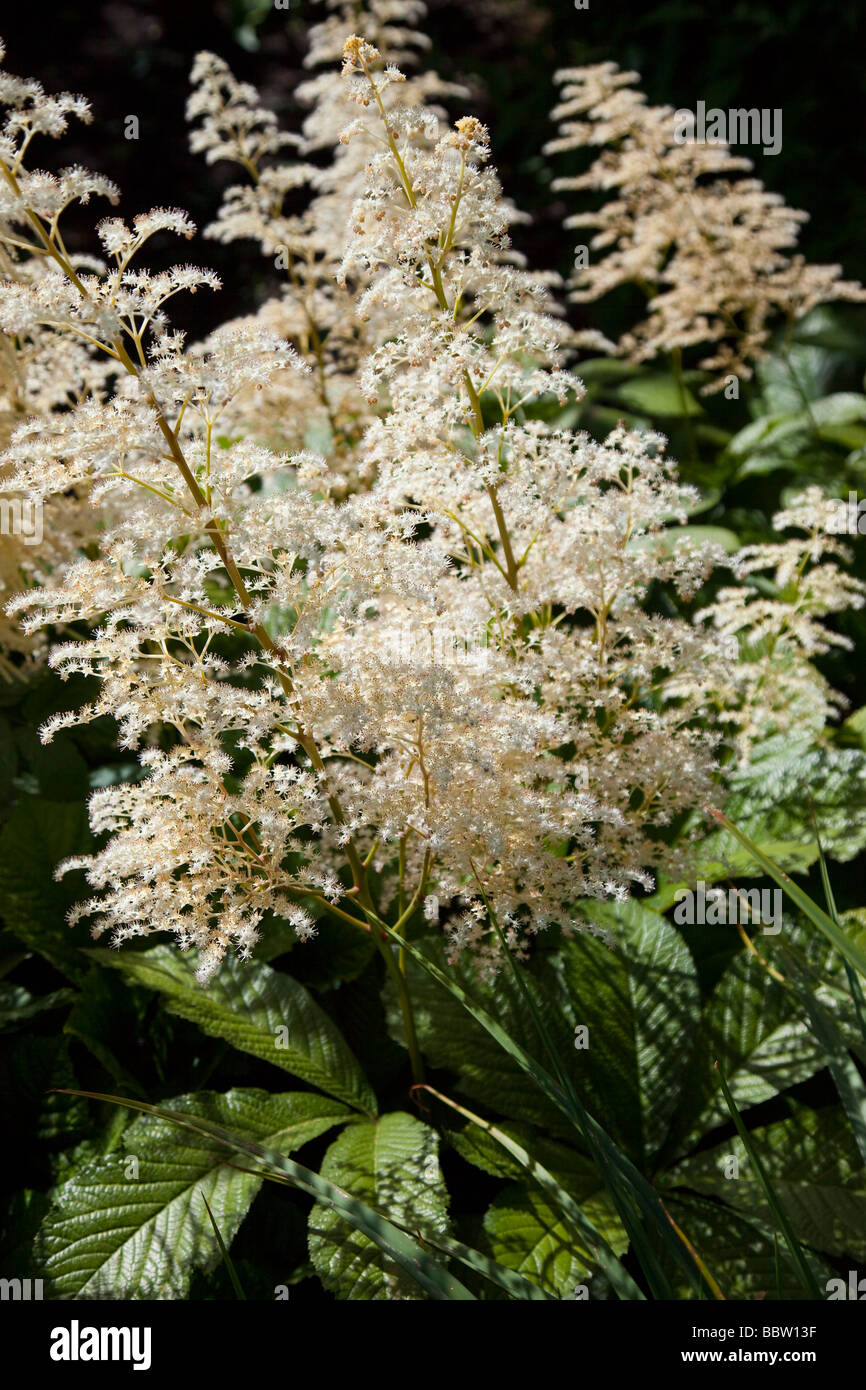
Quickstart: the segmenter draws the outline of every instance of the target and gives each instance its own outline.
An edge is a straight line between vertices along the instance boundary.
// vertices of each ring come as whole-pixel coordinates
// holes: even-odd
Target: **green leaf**
[[[533,995],[529,974],[519,974],[511,956],[507,955],[509,984],[517,990],[525,1006],[528,1002],[533,1023],[555,1064],[556,1078],[505,1030],[499,1021],[478,1003],[471,994],[424,955],[414,944],[396,934],[382,919],[369,914],[376,925],[442,986],[537,1085],[544,1095],[566,1114],[599,1167],[655,1295],[668,1298],[670,1287],[646,1233],[652,1231],[674,1259],[704,1292],[711,1286],[679,1235],[674,1232],[653,1188],[580,1101],[558,1061],[559,1054],[552,1028],[548,1028]]]
[[[715,544],[730,554],[736,552],[741,546],[740,538],[734,531],[720,526],[695,524],[673,527],[658,534],[640,537],[634,542],[629,542],[629,548],[651,548],[655,545],[660,545],[667,550],[674,551],[685,542],[701,545]]]
[[[123,971],[135,982],[162,993],[169,1011],[190,1020],[210,1036],[222,1038],[233,1046],[269,1062],[368,1114],[376,1111],[376,1097],[340,1032],[304,987],[290,977],[256,961],[241,962],[228,956],[206,989],[196,982],[193,964],[173,947],[161,945],[144,952],[118,952],[102,949],[91,950],[87,954],[106,965]]]
[[[113,973],[92,965],[62,1030],[84,1044],[117,1084],[140,1096],[144,1095],[143,1088],[116,1056],[115,1048],[123,1037],[138,1036],[143,1019],[145,1000],[124,986],[124,982]]]
[[[866,705],[858,709],[843,722],[839,730],[839,735],[849,741],[857,744],[866,752]]]
[[[22,1034],[11,1034],[0,1038],[0,1111],[3,1115],[4,1140],[12,1153],[26,1155],[30,1180],[35,1182],[30,1164],[42,1164],[60,1148],[73,1144],[83,1138],[88,1126],[87,1108],[79,1100],[51,1092],[53,1087],[75,1086],[75,1078],[69,1056],[67,1040],[61,1036],[37,1036]]]
[[[673,376],[653,375],[635,379],[619,386],[617,396],[630,410],[646,414],[674,417],[696,416],[703,413],[702,407],[688,388],[679,384]]]
[[[736,433],[728,445],[729,452],[736,457],[762,456],[776,452],[782,444],[793,436],[816,434],[850,448],[859,447],[860,422],[866,419],[866,397],[858,393],[840,392],[818,398],[806,396],[809,401],[807,409],[803,396],[790,378],[786,383],[781,377],[777,383],[776,397],[786,402],[786,408],[760,417]],[[770,472],[769,466],[757,466],[753,459],[748,472]]]
[[[617,1258],[616,1244],[621,1255],[628,1247],[628,1237],[602,1189],[598,1172],[587,1158],[557,1144],[531,1137],[531,1150],[516,1137],[516,1126],[495,1126],[429,1085],[424,1089],[471,1122],[470,1129],[485,1142],[482,1146],[482,1167],[487,1160],[491,1143],[506,1151],[521,1180],[528,1181],[550,1202],[576,1238],[581,1237],[582,1259],[604,1271],[618,1298],[641,1298],[645,1296]],[[596,1205],[605,1204],[605,1224],[614,1237],[613,1245],[570,1192],[576,1187],[580,1188],[582,1195],[596,1194]],[[555,1152],[561,1173],[552,1173],[538,1157],[543,1147]],[[487,1171],[497,1172],[499,1164],[494,1161]],[[470,1160],[477,1162],[478,1147]]]
[[[866,1084],[849,1051],[843,1031],[833,1014],[824,1006],[817,996],[817,989],[811,985],[806,974],[793,959],[789,964],[788,977],[797,993],[810,1022],[814,1034],[820,1044],[862,1159],[866,1163]],[[859,983],[852,971],[853,981],[859,990]]]
[[[838,359],[836,355],[820,347],[795,342],[787,350],[775,352],[756,363],[756,373],[767,412],[776,416],[803,409],[804,400],[814,401],[825,394],[833,376]]]
[[[789,1118],[751,1131],[750,1140],[799,1240],[832,1256],[866,1262],[866,1177],[858,1149],[841,1110],[837,1106],[815,1111],[800,1106]],[[772,1227],[773,1217],[757,1175],[740,1137],[734,1137],[679,1164],[667,1176],[666,1181],[724,1201],[744,1214]],[[736,1171],[729,1160],[737,1159],[738,1177],[725,1177],[726,1172]]]
[[[600,1277],[598,1264],[578,1236],[574,1226],[566,1220],[545,1194],[530,1186],[516,1185],[507,1189],[494,1200],[484,1218],[484,1228],[493,1257],[501,1264],[564,1299],[574,1297],[576,1284],[586,1284],[592,1294],[591,1279]],[[588,1190],[574,1191],[586,1215],[621,1254],[627,1243],[622,1237],[622,1227],[611,1211],[610,1204],[599,1191],[597,1175],[589,1178]]]
[[[851,392],[837,392],[812,402],[810,406],[810,416],[820,427],[833,427],[847,425],[866,420],[866,398],[863,394]]]
[[[586,383],[597,381],[613,381],[638,375],[642,369],[639,365],[620,359],[608,357],[597,357],[580,362],[575,368],[576,374]]]
[[[68,732],[63,731],[49,744],[43,744],[34,728],[24,727],[16,730],[16,742],[22,759],[36,783],[40,794],[56,802],[84,801],[88,792],[88,767]]]
[[[791,337],[795,343],[827,348],[848,356],[859,356],[862,351],[862,333],[853,326],[849,325],[836,306],[820,305],[794,324]]]
[[[689,1133],[693,1140],[729,1119],[714,1061],[719,1060],[738,1108],[743,1109],[756,1105],[815,1074],[827,1064],[823,1049],[808,1027],[792,993],[773,979],[751,953],[740,952],[725,972],[707,1004],[699,1031],[695,1059],[688,1071],[679,1121],[690,1120]]]
[[[469,1128],[486,1143],[479,1148],[477,1142],[473,1161],[477,1162],[479,1151],[488,1171],[501,1171],[501,1164],[489,1164],[489,1145],[491,1141],[507,1154],[522,1181],[532,1183],[532,1191],[548,1203],[568,1230],[572,1241],[578,1243],[584,1265],[602,1270],[619,1298],[641,1300],[644,1296],[616,1257],[628,1248],[628,1237],[603,1188],[596,1168],[588,1159],[562,1146],[534,1138],[530,1139],[531,1150],[515,1136],[515,1128],[494,1126],[429,1086],[428,1092],[473,1122]],[[539,1154],[545,1149],[553,1152],[558,1168],[555,1174],[541,1162]],[[600,1216],[603,1223],[600,1228],[595,1219]],[[591,1210],[587,1208],[588,1199],[592,1199]]]
[[[694,878],[709,881],[723,877],[752,876],[765,871],[764,860],[770,858],[787,871],[805,871],[818,859],[818,850],[810,815],[810,797],[821,829],[825,852],[845,863],[866,848],[866,753],[859,748],[813,747],[807,739],[772,739],[742,771],[732,773],[724,827],[708,835],[695,847]],[[739,836],[733,831],[730,821],[742,832]],[[751,851],[750,841],[761,854]]]
[[[722,1069],[720,1068],[720,1082],[724,1097],[750,1165],[750,1171],[754,1174],[770,1215],[774,1230],[782,1233],[786,1244],[801,1275],[804,1289],[814,1298],[820,1299],[820,1292],[811,1268],[790,1221],[784,1204],[757,1150],[752,1136],[744,1123],[731,1093]]]
[[[826,913],[769,857],[735,825],[717,811],[717,818],[753,855],[761,867],[782,889],[796,906],[839,952],[844,960],[866,977],[866,951],[838,924]]]
[[[618,946],[614,951],[586,933],[567,943],[548,964],[561,983],[549,992],[567,1002],[569,1023],[588,1027],[587,1048],[570,1047],[568,1068],[579,1094],[615,1139],[628,1148],[638,1165],[646,1170],[665,1139],[682,1080],[689,1064],[701,1011],[693,957],[679,932],[664,918],[633,901],[625,904],[588,903],[583,910],[595,925],[613,934]]]
[[[574,1132],[559,1108],[540,1089],[515,1058],[501,1046],[452,994],[446,992],[409,953],[407,964],[407,980],[420,1047],[431,1066],[457,1072],[462,1092],[474,1099],[492,1103],[498,1113],[513,1116],[565,1137]],[[532,1053],[538,1050],[537,1032],[518,990],[509,975],[502,971],[491,983],[482,983],[469,962],[464,959],[448,969],[458,984],[474,994],[499,1023],[510,1039]],[[537,992],[538,1004],[565,1049],[573,1048],[573,1033],[559,1005],[543,994],[537,981],[530,980],[530,987]],[[383,991],[391,1035],[405,1046],[402,1019],[393,984],[388,980]],[[441,970],[445,967],[445,949],[441,940],[432,938],[413,944],[422,955]]]
[[[429,1232],[425,1236],[425,1245],[459,1261],[486,1280],[500,1287],[514,1300],[548,1301],[551,1297],[536,1285],[484,1255],[449,1236],[440,1234],[433,1237]]]
[[[447,1130],[444,1135],[448,1142],[465,1161],[494,1177],[512,1180],[522,1180],[525,1176],[525,1164],[520,1161],[485,1129],[479,1129],[476,1124],[469,1124],[461,1130]],[[529,1126],[510,1121],[503,1121],[494,1126],[498,1131],[524,1150],[554,1174],[582,1171],[586,1161],[585,1157],[563,1144],[548,1138]]]
[[[302,952],[297,953],[297,965],[305,984],[318,991],[336,989],[340,984],[356,980],[376,954],[376,946],[372,934],[358,929],[323,911],[320,928],[314,936],[304,943]]]
[[[74,1095],[139,1111],[217,1141],[220,1146],[231,1153],[245,1153],[261,1165],[261,1176],[296,1187],[331,1209],[339,1211],[353,1227],[362,1230],[381,1249],[394,1260],[436,1300],[475,1301],[475,1296],[437,1261],[416,1241],[378,1212],[314,1172],[271,1148],[229,1132],[209,1120],[163,1109],[142,1101],[90,1091],[75,1091]]]
[[[393,1221],[423,1236],[449,1235],[448,1200],[438,1161],[438,1138],[433,1130],[408,1114],[397,1112],[346,1129],[330,1146],[321,1166],[321,1177],[342,1188]],[[337,1212],[318,1205],[310,1214],[309,1245],[311,1259],[325,1287],[342,1299],[357,1300],[417,1299],[420,1295],[417,1284],[361,1231],[351,1228]]]
[[[147,1115],[137,1118],[124,1132],[122,1149],[87,1167],[60,1187],[40,1232],[36,1250],[54,1297],[74,1299],[179,1299],[185,1297],[193,1268],[213,1268],[219,1260],[219,1246],[200,1199],[203,1191],[229,1246],[264,1178],[229,1166],[224,1146],[208,1136],[180,1129],[168,1119]],[[239,1135],[288,1153],[351,1116],[345,1106],[306,1092],[270,1096],[258,1090],[234,1090],[222,1095],[206,1092],[180,1097],[166,1103],[179,1113],[230,1126]]]

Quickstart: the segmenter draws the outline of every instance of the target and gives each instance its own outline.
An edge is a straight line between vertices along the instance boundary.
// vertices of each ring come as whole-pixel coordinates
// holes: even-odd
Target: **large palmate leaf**
[[[264,1178],[229,1166],[225,1146],[205,1134],[181,1128],[168,1120],[143,1114],[123,1134],[123,1148],[88,1166],[60,1187],[38,1237],[37,1253],[54,1297],[80,1299],[184,1298],[193,1268],[212,1268],[220,1258],[216,1237],[200,1195],[204,1193],[225,1242],[230,1244]],[[174,1111],[228,1126],[237,1134],[287,1154],[352,1115],[344,1105],[309,1092],[272,1095],[256,1090],[233,1090],[224,1095],[202,1092],[165,1102]]]
[[[122,970],[133,980],[164,995],[169,1010],[195,1023],[206,1033],[269,1062],[371,1115],[376,1112],[376,1098],[360,1067],[337,1028],[304,987],[290,977],[256,961],[241,962],[227,957],[206,990],[195,979],[194,964],[171,947],[159,946],[142,953],[96,950],[88,953],[105,964]]]
[[[786,1120],[751,1131],[751,1140],[798,1239],[831,1255],[866,1261],[866,1176],[857,1146],[843,1113],[838,1107],[815,1111],[800,1108]],[[741,1140],[737,1137],[680,1163],[668,1174],[668,1181],[723,1200],[745,1215],[772,1227],[772,1217]]]
[[[340,1212],[353,1229],[359,1229],[437,1300],[475,1301],[475,1295],[458,1280],[412,1236],[356,1197],[279,1151],[224,1128],[208,1119],[162,1108],[143,1101],[105,1093],[75,1090],[72,1095],[144,1113],[182,1129],[201,1134],[217,1143],[223,1153],[252,1159],[262,1177],[297,1188],[334,1211]],[[449,1244],[448,1253],[477,1268],[480,1257],[443,1235],[437,1239]],[[503,1278],[513,1285],[518,1276],[503,1270],[489,1275],[497,1283]]]
[[[573,1026],[586,1026],[585,1047],[569,1049],[569,1065],[578,1093],[615,1139],[619,1139],[643,1167],[664,1142],[686,1068],[689,1064],[700,1013],[698,988],[692,956],[681,935],[662,917],[634,902],[619,905],[591,904],[586,915],[613,934],[618,946],[614,951],[595,938],[584,934],[567,943],[550,963]]]
[[[699,1031],[694,1062],[687,1075],[678,1127],[693,1140],[715,1126],[729,1121],[729,1113],[722,1095],[716,1061],[720,1064],[739,1110],[745,1110],[810,1077],[826,1065],[824,1050],[809,1028],[796,996],[774,980],[755,957],[745,952],[737,956],[725,972],[707,1004]]]
[[[447,1196],[438,1161],[438,1139],[434,1131],[407,1113],[394,1112],[345,1130],[331,1145],[321,1165],[321,1176],[374,1208],[389,1219],[423,1237],[448,1236]],[[310,1212],[309,1246],[312,1262],[324,1285],[341,1299],[358,1300],[416,1299],[423,1295],[418,1285],[360,1231],[349,1226],[336,1211],[318,1205]]]

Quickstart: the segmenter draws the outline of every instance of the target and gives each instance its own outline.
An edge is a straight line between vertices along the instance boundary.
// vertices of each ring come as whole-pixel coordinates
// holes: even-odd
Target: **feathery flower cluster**
[[[355,20],[355,7],[344,0],[327,0],[332,14],[311,29],[306,66],[324,69],[299,87],[297,97],[312,108],[300,135],[278,133],[276,116],[264,107],[254,87],[237,81],[223,60],[208,52],[198,54],[191,73],[194,89],[187,106],[192,148],[210,162],[229,160],[245,169],[249,181],[228,188],[216,218],[204,233],[225,243],[253,239],[286,277],[281,296],[267,300],[252,320],[291,342],[311,370],[272,381],[263,395],[237,400],[232,428],[266,439],[280,449],[312,448],[327,458],[330,489],[338,494],[369,481],[369,465],[356,446],[372,413],[357,381],[359,365],[373,346],[388,336],[389,326],[384,318],[360,320],[355,311],[355,287],[337,283],[349,213],[365,182],[366,149],[339,141],[346,122],[344,88],[337,68],[346,34]],[[371,0],[366,17],[370,38],[393,53],[396,60],[413,66],[428,42],[417,27],[427,10],[420,0]],[[422,143],[432,118],[443,115],[441,100],[463,90],[426,72],[401,79],[400,102],[418,112],[411,138]],[[287,197],[307,192],[308,204],[299,214],[284,211]],[[393,87],[384,94],[387,105],[393,101]],[[372,128],[372,116],[360,124]]]
[[[50,416],[86,399],[103,399],[108,369],[87,342],[62,340],[53,328],[20,311],[35,295],[44,296],[46,282],[56,283],[48,254],[24,256],[17,238],[8,229],[0,248],[0,271],[5,289],[0,305],[0,449],[5,450],[14,433],[34,415]],[[11,485],[11,465],[0,462],[0,505],[4,529],[0,537],[0,679],[9,680],[23,667],[45,658],[47,646],[43,633],[26,634],[5,615],[5,605],[22,584],[50,585],[81,546],[99,541],[99,522],[87,505],[87,483],[47,500]],[[73,190],[86,202],[88,189],[113,196],[111,185],[80,170],[66,170],[53,182],[45,174],[30,174],[21,168],[21,157],[35,134],[63,134],[70,114],[87,120],[88,110],[82,97],[46,97],[39,85],[2,74],[0,78],[0,100],[13,106],[0,139],[6,172],[0,182],[0,224],[8,221],[22,186],[46,212],[46,224],[56,229],[58,215]],[[85,264],[82,257],[70,261],[80,271]]]
[[[851,561],[851,549],[829,531],[839,503],[812,485],[772,518],[775,531],[793,530],[806,533],[775,543],[746,546],[735,555],[732,565],[735,576],[746,585],[722,588],[713,603],[696,615],[697,621],[711,623],[720,634],[741,643],[742,659],[715,691],[720,706],[719,721],[728,724],[737,764],[746,764],[755,745],[771,736],[795,730],[819,736],[826,723],[848,704],[812,664],[814,658],[835,649],[851,650],[851,639],[826,627],[821,620],[829,614],[865,605],[866,585],[837,564]]]
[[[24,169],[27,119],[57,134],[54,112],[78,108],[5,78],[11,113],[1,164],[7,186],[0,239],[45,272],[6,278],[0,290],[0,325],[18,338],[49,329],[66,343],[85,342],[109,363],[111,390],[83,392],[59,412],[36,400],[6,449],[13,485],[45,499],[86,488],[104,523],[99,546],[74,556],[51,585],[29,589],[11,605],[27,631],[84,620],[91,630],[53,650],[55,668],[97,676],[100,691],[90,707],[51,720],[42,733],[110,713],[125,747],[142,750],[143,779],[93,794],[90,824],[106,846],[80,861],[95,895],[79,909],[115,942],[165,929],[199,951],[199,977],[206,981],[229,949],[247,955],[270,914],[308,936],[324,912],[374,932],[385,914],[399,931],[417,908],[442,922],[454,953],[469,946],[493,966],[499,925],[515,951],[549,921],[576,928],[581,897],[623,897],[687,853],[666,843],[664,829],[713,787],[720,728],[710,718],[730,662],[724,635],[744,625],[720,607],[715,627],[675,615],[694,596],[722,553],[675,533],[699,498],[679,483],[660,437],[615,430],[603,444],[533,418],[535,404],[582,391],[559,360],[563,330],[547,290],[510,252],[511,210],[489,165],[489,132],[471,116],[447,126],[436,107],[398,101],[410,86],[366,38],[345,43],[342,82],[356,115],[340,138],[351,179],[322,174],[326,216],[286,231],[306,268],[285,292],[293,333],[277,334],[264,315],[229,323],[190,347],[171,326],[165,305],[179,289],[218,288],[214,275],[185,265],[151,275],[137,261],[152,234],[192,235],[186,214],[167,209],[98,225],[106,263],[72,264],[57,223],[68,188]],[[366,486],[335,487],[331,457],[308,446],[301,418],[315,366],[291,344],[312,304],[330,407],[334,376],[365,403],[350,432]],[[272,122],[214,59],[198,64],[202,149],[252,163],[285,147]],[[256,398],[286,401],[285,443],[255,417]],[[332,129],[331,81],[321,83],[308,131]],[[345,332],[366,352],[358,370],[340,367]],[[338,236],[337,207],[347,188],[354,199]],[[79,173],[80,202],[100,183]],[[330,19],[319,41],[328,47],[338,21]],[[249,215],[265,245],[272,231]]]
[[[595,300],[624,283],[638,284],[648,297],[646,316],[614,345],[590,329],[587,343],[642,361],[671,350],[712,344],[698,365],[713,376],[704,391],[720,390],[728,374],[750,377],[753,362],[763,355],[774,318],[798,319],[819,303],[840,299],[863,300],[866,293],[860,285],[840,280],[840,267],[812,265],[794,251],[806,214],[787,207],[779,195],[768,192],[757,178],[731,177],[752,170],[752,161],[732,154],[724,142],[707,143],[691,137],[678,144],[674,108],[649,106],[643,93],[633,88],[640,76],[605,62],[557,73],[562,100],[551,113],[560,126],[560,137],[546,145],[547,154],[601,146],[602,151],[582,176],[558,178],[553,187],[562,190],[602,190],[608,199],[599,210],[570,216],[565,226],[597,228],[588,249],[606,254],[574,272],[570,297],[577,302]]]

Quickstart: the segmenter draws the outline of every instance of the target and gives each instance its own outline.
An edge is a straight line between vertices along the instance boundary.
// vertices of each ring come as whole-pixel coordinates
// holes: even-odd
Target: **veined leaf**
[[[750,1131],[752,1143],[799,1240],[829,1255],[866,1262],[866,1178],[858,1149],[842,1112],[836,1107],[815,1111],[800,1107],[790,1118]],[[771,1226],[773,1217],[742,1140],[735,1136],[723,1144],[693,1156],[670,1171],[665,1181],[723,1200],[744,1214]],[[735,1170],[737,1177],[725,1176]]]
[[[74,998],[73,990],[61,989],[46,995],[34,996],[23,987],[3,981],[0,985],[0,1032],[12,1031],[41,1013],[63,1007],[71,1003]]]
[[[37,1245],[41,1265],[56,1297],[75,1299],[184,1298],[193,1268],[212,1268],[219,1260],[219,1246],[199,1196],[203,1191],[226,1242],[230,1244],[263,1180],[262,1175],[242,1172],[228,1166],[225,1146],[203,1134],[179,1129],[172,1120],[147,1114],[135,1120],[123,1134],[123,1147],[76,1174],[56,1191],[54,1204],[42,1225]],[[263,1143],[287,1153],[352,1116],[344,1105],[310,1093],[271,1095],[255,1090],[235,1090],[222,1095],[206,1092],[180,1097],[166,1103],[177,1113],[230,1126],[241,1137]]]
[[[664,1141],[685,1072],[689,1064],[700,1014],[698,987],[692,956],[680,933],[667,920],[634,901],[626,904],[586,904],[586,916],[618,937],[620,949],[611,950],[594,937],[582,934],[564,945],[549,967],[557,972],[561,988],[555,992],[568,1002],[570,1022],[588,1028],[587,1047],[569,1049],[569,1069],[578,1091],[612,1136],[629,1149],[639,1166],[646,1168]]]
[[[543,1145],[536,1143],[535,1151],[530,1151],[505,1129],[491,1124],[430,1087],[426,1091],[472,1121],[470,1128],[505,1151],[514,1161],[520,1178],[535,1185],[529,1191],[553,1209],[571,1251],[587,1271],[598,1268],[605,1274],[619,1298],[642,1300],[644,1296],[617,1258],[628,1248],[628,1237],[610,1202],[596,1168],[588,1159],[559,1145],[550,1145],[566,1169],[555,1174],[541,1163],[536,1150]]]
[[[574,1133],[559,1107],[550,1100],[516,1060],[476,1019],[468,1015],[461,1002],[440,986],[408,952],[407,977],[420,1046],[431,1066],[457,1071],[463,1093],[479,1101],[492,1101],[498,1112],[524,1120],[565,1137]],[[458,962],[451,970],[460,986],[477,994],[511,1040],[528,1051],[538,1052],[538,1041],[533,1022],[512,980],[502,971],[491,984],[481,984],[469,964]],[[562,1010],[547,997],[536,980],[530,979],[529,986],[537,992],[539,1005],[564,1048],[573,1048],[573,1030]],[[402,1020],[394,988],[388,980],[384,991],[391,1034],[402,1044],[404,1038]],[[441,941],[430,939],[415,947],[440,970],[445,966],[445,953]]]
[[[786,1208],[755,1146],[753,1138],[743,1121],[721,1068],[719,1068],[721,1085],[726,1103],[749,1161],[750,1169],[755,1175],[775,1230],[781,1233],[802,1278],[804,1290],[814,1298],[820,1298],[820,1292],[812,1270],[790,1221]]]
[[[866,1162],[866,1085],[849,1051],[843,1031],[833,1014],[823,1005],[807,976],[796,962],[792,961],[789,967],[788,977],[801,1002],[816,1037],[821,1046],[863,1161]]]
[[[450,1232],[447,1210],[447,1195],[438,1161],[438,1141],[435,1131],[408,1114],[397,1112],[347,1128],[329,1147],[321,1167],[321,1177],[345,1190],[396,1223],[420,1236],[447,1236]],[[350,1227],[337,1211],[318,1205],[310,1213],[309,1244],[311,1260],[325,1286],[343,1300],[385,1300],[416,1299],[421,1295],[418,1285],[361,1231]]]
[[[90,842],[85,805],[74,802],[51,802],[29,796],[22,799],[0,834],[0,910],[7,926],[32,950],[37,951],[73,982],[81,981],[87,973],[87,962],[76,942],[87,939],[86,930],[72,931],[64,921],[70,902],[69,890],[53,880],[53,872],[60,859],[88,848]]]
[[[763,870],[776,882],[799,909],[839,952],[844,960],[866,978],[866,951],[837,923],[769,857],[765,854],[736,826],[716,811],[716,818],[753,854]]]
[[[474,1300],[474,1295],[437,1261],[416,1241],[382,1215],[352,1195],[290,1158],[262,1144],[236,1135],[207,1119],[164,1109],[139,1100],[89,1091],[74,1091],[73,1095],[104,1102],[139,1111],[216,1141],[229,1154],[247,1154],[263,1167],[250,1175],[289,1183],[313,1197],[316,1201],[340,1212],[350,1224],[367,1234],[373,1242],[404,1269],[436,1300],[459,1301]]]
[[[131,980],[164,994],[168,1009],[198,1025],[204,1032],[271,1063],[370,1115],[376,1112],[376,1098],[359,1065],[336,1026],[303,986],[288,976],[256,961],[240,962],[227,957],[206,990],[198,984],[188,959],[169,946],[158,946],[145,952],[119,952],[92,949],[88,954],[107,965],[124,971]]]
[[[705,1198],[682,1194],[665,1201],[675,1220],[686,1228],[701,1256],[713,1269],[728,1300],[776,1299],[803,1301],[802,1277],[783,1242],[773,1239],[773,1232],[726,1206]],[[817,1279],[831,1277],[835,1271],[810,1251],[806,1251],[806,1258]],[[677,1299],[694,1299],[692,1288],[677,1273]]]
[[[484,1220],[484,1229],[492,1253],[497,1262],[548,1289],[561,1299],[574,1298],[576,1286],[582,1284],[591,1289],[592,1278],[599,1278],[598,1267],[591,1264],[573,1226],[569,1225],[540,1191],[524,1186],[514,1186],[499,1195],[490,1206]],[[597,1220],[603,1216],[602,1211],[593,1211]]]
[[[770,976],[762,965],[750,954],[743,952],[727,968],[706,1006],[698,1037],[694,1064],[688,1069],[679,1124],[687,1123],[691,1140],[729,1119],[714,1061],[719,1060],[738,1108],[747,1109],[812,1076],[827,1064],[819,1042],[810,1031],[794,996]]]
[[[659,1264],[647,1233],[649,1229],[704,1295],[711,1288],[680,1235],[674,1231],[652,1186],[628,1158],[611,1140],[604,1129],[582,1104],[558,1063],[556,1078],[523,1047],[513,1039],[497,1020],[474,999],[472,995],[430,960],[412,943],[402,938],[377,917],[375,923],[434,978],[484,1029],[538,1086],[545,1096],[561,1109],[582,1138],[603,1176],[654,1293],[661,1298],[669,1296],[670,1284]],[[519,976],[512,960],[508,957],[510,975],[526,1002],[531,1004],[533,1026],[540,1030],[544,1028],[543,1018],[532,997],[529,976]],[[553,1046],[550,1031],[544,1031],[543,1042],[548,1051]]]

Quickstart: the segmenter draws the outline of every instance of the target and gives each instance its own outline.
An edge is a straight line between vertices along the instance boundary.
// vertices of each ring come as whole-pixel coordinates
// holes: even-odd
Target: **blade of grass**
[[[820,869],[828,913],[837,927],[841,928],[823,848],[819,828],[810,796],[810,810],[818,848]],[[861,1033],[866,1043],[866,1003],[860,982],[847,958],[844,964]]]
[[[413,1087],[413,1091],[423,1089],[485,1132],[505,1149],[519,1164],[552,1202],[566,1220],[573,1223],[585,1245],[619,1297],[628,1300],[644,1300],[644,1294],[625,1269],[608,1243],[582,1210],[574,1198],[560,1186],[551,1173],[510,1136],[494,1125],[427,1084]]]
[[[80,1096],[133,1109],[164,1119],[213,1139],[234,1153],[242,1152],[286,1175],[296,1187],[312,1196],[315,1200],[337,1211],[347,1222],[366,1236],[416,1280],[436,1301],[475,1300],[474,1295],[418,1244],[381,1213],[292,1159],[251,1141],[240,1139],[207,1120],[178,1113],[144,1102],[120,1096],[81,1090],[56,1088],[60,1093]]]
[[[801,966],[789,950],[785,956],[789,960],[788,977],[808,1017],[814,1034],[826,1056],[826,1060],[862,1158],[866,1161],[866,1085],[850,1053],[844,1036],[838,1023],[815,995]]]
[[[200,1192],[214,1231],[219,1248],[237,1299],[246,1301],[246,1296],[233,1263],[229,1255],[220,1231],[204,1193]]]
[[[424,1244],[454,1258],[485,1278],[501,1287],[521,1301],[558,1301],[551,1295],[520,1275],[456,1240],[443,1234],[421,1236],[403,1223],[394,1221],[394,1225],[409,1235],[415,1235]],[[291,1186],[290,1180],[280,1173],[263,1173],[266,1180]],[[232,1162],[229,1166],[238,1171],[258,1175],[258,1171],[244,1168]]]
[[[783,1236],[806,1289],[812,1298],[822,1301],[822,1295],[782,1205],[761,1161],[751,1136],[744,1123],[719,1063],[713,1063],[718,1073],[725,1100],[736,1128],[777,1225]]]
[[[859,974],[866,977],[866,955],[857,944],[849,938],[832,918],[826,913],[772,860],[761,851],[759,847],[720,812],[710,808],[712,815],[749,851],[764,870],[782,889],[801,911],[822,933]]]

